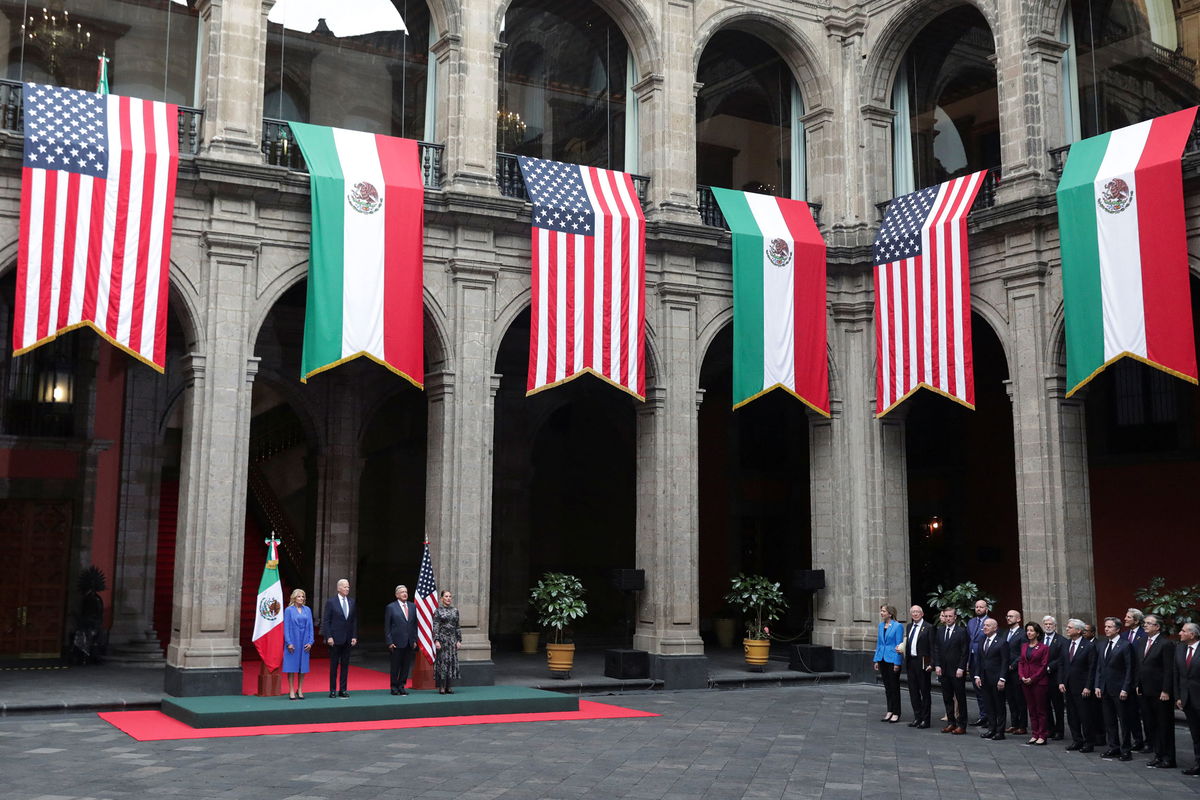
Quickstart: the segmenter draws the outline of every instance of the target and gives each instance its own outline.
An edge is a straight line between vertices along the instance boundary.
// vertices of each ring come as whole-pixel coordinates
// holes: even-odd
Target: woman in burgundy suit
[[[1039,624],[1031,622],[1025,626],[1027,641],[1022,644],[1018,661],[1018,672],[1027,706],[1032,737],[1027,744],[1033,745],[1046,745],[1049,735],[1047,715],[1047,702],[1049,649],[1043,642],[1043,630]]]

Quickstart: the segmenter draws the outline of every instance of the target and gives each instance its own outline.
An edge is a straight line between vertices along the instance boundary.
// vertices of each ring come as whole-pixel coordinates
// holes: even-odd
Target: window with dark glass
[[[751,34],[735,30],[725,30],[714,35],[702,53],[696,80],[702,85],[696,100],[697,179],[700,184],[787,197],[793,196],[793,160],[796,155],[793,137],[793,119],[800,111],[795,102],[799,98],[791,71],[773,48]]]
[[[4,75],[7,79],[56,84],[75,89],[96,90],[100,57],[107,57],[109,86],[111,93],[153,100],[164,100],[186,106],[196,106],[196,69],[199,21],[195,0],[188,0],[186,6],[170,0],[41,0],[27,3],[22,0],[0,0],[0,36],[6,36]]]
[[[629,52],[624,36],[608,15],[592,2],[562,2],[558,0],[515,0],[506,12],[501,59],[497,119],[497,149],[502,152],[618,170],[626,169],[626,99]]]
[[[895,121],[895,195],[900,195],[985,168],[1000,167],[1000,135],[996,70],[993,63],[995,49],[993,37],[982,15],[974,7],[962,6],[940,15],[919,33],[904,58],[894,86],[893,105],[897,113]]]
[[[337,20],[319,19],[311,31],[296,29],[308,27],[307,20],[268,23],[263,117],[330,126],[415,139],[432,138],[427,126],[427,98],[430,34],[430,15],[423,0],[391,0],[403,23],[405,30],[380,30],[356,35],[336,36]]]
[[[1071,44],[1066,75],[1074,74],[1076,85],[1068,88],[1076,106],[1068,108],[1068,128],[1085,138],[1198,104],[1200,91],[1197,81],[1197,61],[1200,57],[1200,6],[1192,2],[1177,3],[1170,0],[1116,0],[1100,3],[1083,0],[1072,0],[1068,15],[1064,20],[1064,39]]]

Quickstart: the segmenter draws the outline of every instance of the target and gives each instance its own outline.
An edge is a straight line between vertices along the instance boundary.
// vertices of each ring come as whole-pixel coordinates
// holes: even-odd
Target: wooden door
[[[57,658],[62,654],[68,592],[68,561],[71,526],[71,502],[67,500],[40,500],[0,499],[0,657]]]

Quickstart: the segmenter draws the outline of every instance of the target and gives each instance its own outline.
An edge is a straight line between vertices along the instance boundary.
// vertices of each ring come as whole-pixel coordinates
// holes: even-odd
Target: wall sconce
[[[944,526],[944,522],[940,516],[933,515],[923,525],[925,532],[925,538],[929,539],[942,533]]]
[[[37,381],[36,398],[38,402],[49,404],[71,404],[73,394],[73,372],[68,363],[56,361],[39,372]]]

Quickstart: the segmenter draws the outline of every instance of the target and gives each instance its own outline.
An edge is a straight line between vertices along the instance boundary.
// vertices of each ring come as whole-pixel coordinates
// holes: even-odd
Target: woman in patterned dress
[[[314,638],[313,621],[311,611],[306,605],[306,593],[300,589],[296,589],[291,593],[289,606],[284,610],[284,652],[282,671],[288,676],[289,698],[293,700],[304,700],[302,688],[305,674],[309,671],[309,657]]]
[[[453,595],[448,589],[441,592],[441,604],[432,614],[432,630],[436,653],[434,667],[434,674],[439,694],[452,694],[451,680],[459,677],[457,652],[461,639],[459,616],[459,610],[452,606]]]

